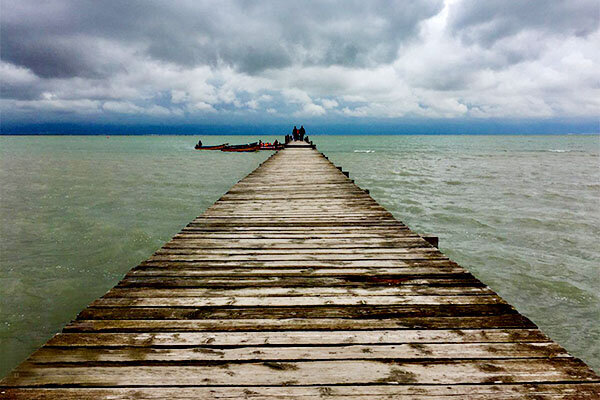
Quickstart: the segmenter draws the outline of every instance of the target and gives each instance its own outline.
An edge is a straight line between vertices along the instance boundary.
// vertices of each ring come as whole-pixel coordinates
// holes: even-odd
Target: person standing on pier
[[[298,132],[299,134],[299,139],[300,141],[304,140],[305,130],[303,126],[304,125],[302,125]]]
[[[292,134],[292,139],[295,140],[293,141],[298,140],[298,130],[296,126],[294,126]]]

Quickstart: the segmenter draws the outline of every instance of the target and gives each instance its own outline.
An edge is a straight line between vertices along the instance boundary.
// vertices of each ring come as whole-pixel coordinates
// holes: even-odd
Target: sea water
[[[550,336],[599,371],[600,356],[600,136],[312,136],[319,149],[347,171],[360,187],[368,189],[376,200],[415,231],[439,236],[441,250],[492,288]],[[1,377],[74,318],[81,309],[115,285],[129,269],[146,258],[272,153],[228,153],[192,150],[197,138],[189,136],[4,136],[0,138],[0,360]],[[204,144],[243,143],[259,139],[251,136],[205,136]]]

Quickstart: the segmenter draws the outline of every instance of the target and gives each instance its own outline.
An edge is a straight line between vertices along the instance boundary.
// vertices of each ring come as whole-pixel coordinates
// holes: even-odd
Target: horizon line
[[[474,132],[456,133],[438,133],[434,132],[430,133],[363,133],[359,132],[347,133],[338,133],[334,132],[330,133],[313,133],[307,136],[574,136],[578,135],[583,136],[600,135],[600,131],[596,132],[549,133],[478,133]],[[97,132],[83,133],[37,133],[0,133],[0,136],[262,136],[286,135],[286,133],[266,133],[262,134],[256,133],[117,133],[106,132],[102,133]]]

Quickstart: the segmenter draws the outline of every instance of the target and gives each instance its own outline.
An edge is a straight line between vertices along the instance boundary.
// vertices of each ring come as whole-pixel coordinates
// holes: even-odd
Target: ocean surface
[[[568,350],[600,372],[600,136],[313,136],[314,143],[338,165],[343,166],[362,188],[369,189],[373,197],[416,232],[438,235],[442,251],[482,280]],[[75,317],[81,309],[115,285],[129,269],[141,262],[266,158],[271,152],[240,154],[193,151],[195,136],[81,136],[17,137],[1,136],[0,149],[0,378]],[[204,144],[245,143],[258,137],[205,136]]]

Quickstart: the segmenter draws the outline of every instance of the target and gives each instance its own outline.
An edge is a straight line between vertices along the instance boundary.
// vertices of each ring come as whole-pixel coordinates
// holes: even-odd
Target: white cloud
[[[311,104],[312,100],[308,94],[304,91],[300,89],[296,88],[284,88],[281,92],[282,94],[288,102],[298,104]]]
[[[4,101],[4,107],[8,106],[12,109],[20,109],[24,111],[57,112],[61,113],[90,114],[96,114],[100,112],[100,107],[101,103],[97,101],[84,99],[76,100],[52,99],[43,99],[39,100],[19,101]]]
[[[36,75],[32,73],[29,69],[21,67],[8,63],[0,61],[0,85],[16,84],[20,85],[25,84],[30,84],[36,82],[38,79]]]
[[[215,108],[211,105],[207,103],[203,102],[200,101],[193,104],[189,104],[187,109],[191,112],[199,111],[206,112],[217,112]]]
[[[348,108],[349,107],[344,107],[342,110],[343,114],[354,117],[363,117],[368,116],[368,108],[366,107],[360,107],[352,109]]]
[[[308,104],[304,104],[301,110],[298,111],[294,113],[294,115],[299,116],[321,116],[325,114],[326,114],[326,110],[321,106],[316,104],[310,103]]]
[[[155,104],[145,107],[139,106],[131,102],[108,101],[103,104],[102,107],[105,111],[123,114],[141,115],[146,115],[156,117],[179,116],[183,116],[183,110],[176,108],[171,108],[171,109]]]
[[[332,99],[321,99],[321,103],[325,109],[332,109],[338,107],[338,105],[339,105],[337,101]]]
[[[188,93],[182,90],[171,90],[171,102],[177,104],[179,104],[185,102],[190,99]]]
[[[264,95],[259,96],[256,100],[260,102],[269,102],[273,100],[273,96],[266,94],[262,94]]]

